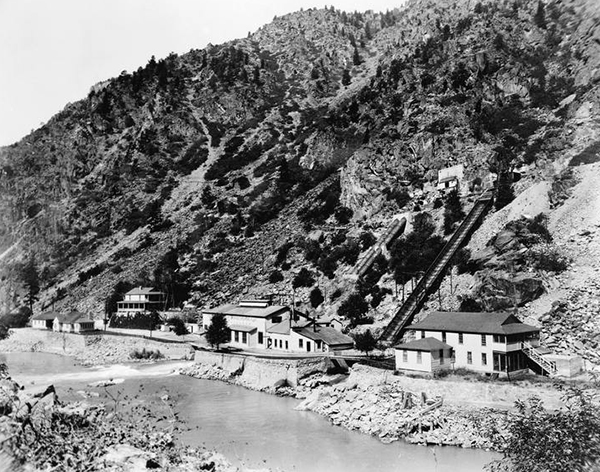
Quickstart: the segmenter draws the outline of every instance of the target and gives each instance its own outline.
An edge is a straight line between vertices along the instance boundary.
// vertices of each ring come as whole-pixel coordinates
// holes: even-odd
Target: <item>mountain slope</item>
[[[415,1],[395,12],[348,14],[331,9],[301,11],[277,19],[248,38],[159,60],[151,59],[145,67],[94,86],[86,99],[72,104],[18,144],[0,150],[0,252],[18,244],[4,259],[2,297],[7,308],[18,302],[24,291],[18,268],[34,253],[43,282],[37,310],[49,306],[83,309],[102,317],[104,302],[119,282],[157,284],[171,289],[174,302],[216,303],[246,293],[279,292],[288,297],[291,283],[301,267],[309,268],[326,297],[321,312],[334,312],[346,294],[354,290],[354,280],[345,276],[357,254],[367,248],[365,233],[380,234],[394,214],[427,211],[442,218],[435,186],[438,169],[463,163],[469,187],[527,166],[527,175],[513,186],[517,193],[559,172],[576,155],[597,159],[595,136],[599,123],[598,76],[598,8],[592,1],[548,2]],[[384,289],[382,305],[372,302],[371,314],[381,320],[396,302]],[[308,306],[308,288],[299,288],[296,297]],[[382,277],[381,289],[390,288],[390,276]]]

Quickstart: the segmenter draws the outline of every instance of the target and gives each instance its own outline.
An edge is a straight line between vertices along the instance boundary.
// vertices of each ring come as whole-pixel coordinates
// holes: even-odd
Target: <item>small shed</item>
[[[32,318],[31,322],[33,328],[40,329],[53,330],[53,322],[55,318],[60,314],[54,311],[50,311],[48,312],[44,312],[37,315]]]
[[[452,347],[444,342],[432,337],[424,338],[396,345],[395,350],[396,369],[426,372],[432,373],[443,369],[447,369],[451,367],[452,355]]]

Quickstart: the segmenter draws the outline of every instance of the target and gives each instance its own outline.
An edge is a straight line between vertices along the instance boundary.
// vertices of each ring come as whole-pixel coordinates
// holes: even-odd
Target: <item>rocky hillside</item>
[[[427,212],[441,231],[444,205],[435,188],[438,170],[457,164],[465,165],[465,187],[474,194],[461,202],[466,210],[478,192],[496,177],[505,182],[519,170],[520,180],[511,184],[517,195],[537,185],[561,185],[554,177],[570,165],[594,163],[598,158],[600,37],[598,5],[592,0],[550,1],[418,1],[388,13],[344,13],[331,8],[298,12],[278,18],[245,39],[148,62],[144,67],[94,86],[86,99],[72,104],[21,141],[0,151],[0,257],[2,261],[2,302],[7,309],[34,297],[36,311],[49,306],[77,308],[101,317],[107,297],[135,283],[162,286],[175,306],[187,300],[201,305],[230,300],[242,294],[278,293],[290,300],[292,284],[296,289],[295,299],[306,309],[317,306],[317,313],[332,313],[356,289],[351,267],[390,223],[393,215]],[[392,261],[380,260],[368,284],[359,283],[358,290],[368,303],[367,315],[383,323],[395,304]],[[23,273],[29,264],[39,276],[41,292],[35,294]],[[551,233],[558,207],[544,209]],[[504,228],[499,224],[485,242]]]

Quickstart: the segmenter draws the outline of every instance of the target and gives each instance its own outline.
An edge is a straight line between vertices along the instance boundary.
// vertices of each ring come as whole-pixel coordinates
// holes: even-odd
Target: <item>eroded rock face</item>
[[[478,284],[475,290],[476,296],[487,312],[498,311],[523,305],[538,298],[546,291],[540,278],[526,274],[522,274],[515,276],[503,271],[486,271],[488,270],[477,273]]]

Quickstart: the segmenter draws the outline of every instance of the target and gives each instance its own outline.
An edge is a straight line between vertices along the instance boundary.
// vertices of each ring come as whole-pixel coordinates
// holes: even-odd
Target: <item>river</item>
[[[88,368],[75,365],[72,358],[44,353],[0,354],[0,362],[6,362],[12,377],[26,387],[33,384],[43,386],[53,383],[60,398],[68,400],[82,399],[83,391],[94,391],[101,396],[95,400],[108,400],[105,389],[90,387],[90,383],[101,380],[113,379],[119,382],[111,387],[113,396],[118,391],[122,398],[136,398],[138,402],[160,406],[160,397],[167,393],[176,403],[176,410],[186,421],[186,427],[179,438],[182,443],[217,450],[235,464],[251,468],[267,467],[275,471],[316,472],[320,471],[343,472],[381,471],[456,472],[478,472],[497,456],[490,452],[450,447],[426,447],[408,444],[401,441],[386,445],[374,438],[331,425],[327,420],[311,412],[300,412],[293,409],[299,402],[295,399],[278,397],[215,381],[200,380],[171,373],[175,367],[190,364],[186,362],[164,362],[153,364],[128,364]]]

